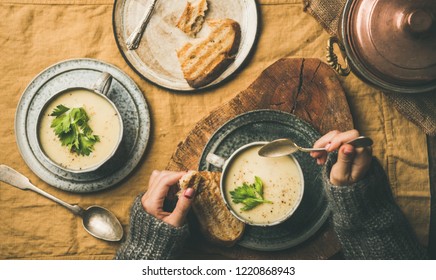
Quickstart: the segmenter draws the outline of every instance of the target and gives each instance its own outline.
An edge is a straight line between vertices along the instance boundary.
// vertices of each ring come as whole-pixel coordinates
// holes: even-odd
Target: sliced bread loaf
[[[220,182],[221,172],[195,171],[189,171],[186,175],[181,178],[179,182],[180,188],[183,190],[187,188],[194,188],[196,192],[192,208],[198,220],[202,232],[209,241],[224,246],[233,246],[243,235],[245,224],[234,217],[227,208],[223,201],[220,192]]]
[[[234,60],[239,47],[241,36],[241,32],[240,25],[235,21],[231,19],[210,19],[205,22],[210,28],[210,32],[207,37],[186,43],[177,53],[178,58],[184,77],[190,86],[194,88],[198,88],[206,85],[213,81],[221,75]]]

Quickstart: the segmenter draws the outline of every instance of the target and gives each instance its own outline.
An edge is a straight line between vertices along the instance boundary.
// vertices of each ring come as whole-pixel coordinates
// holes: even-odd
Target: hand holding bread
[[[216,244],[228,247],[233,246],[242,236],[246,225],[233,216],[226,206],[221,196],[220,189],[221,172],[197,171],[189,171],[180,179],[179,184],[181,190],[179,193],[179,200],[187,190],[194,189],[196,194],[193,204],[193,211],[198,221],[200,229],[203,234],[208,241]]]
[[[186,217],[194,198],[195,190],[191,188],[184,191],[182,196],[181,194],[173,212],[164,211],[163,206],[165,199],[171,186],[177,183],[182,176],[186,174],[186,172],[158,171],[154,170],[150,177],[148,189],[141,199],[142,206],[147,213],[175,227],[181,227],[185,223]]]
[[[225,205],[221,198],[219,184],[221,173],[217,172],[199,171],[180,172],[168,171],[158,171],[154,170],[150,177],[148,189],[141,199],[142,205],[145,211],[156,218],[161,220],[175,227],[181,227],[185,222],[187,214],[192,206],[195,214],[198,220],[201,231],[210,242],[225,246],[232,246],[241,238],[246,225],[241,222],[232,215]],[[164,202],[171,187],[178,184],[180,188],[178,194],[178,199],[173,212],[168,212],[163,209]]]

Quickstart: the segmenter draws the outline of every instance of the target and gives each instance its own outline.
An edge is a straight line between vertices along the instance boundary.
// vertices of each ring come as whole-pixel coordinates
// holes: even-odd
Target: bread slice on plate
[[[208,8],[207,0],[191,0],[193,1],[188,1],[184,10],[176,25],[178,28],[191,37],[195,37],[196,35],[201,29],[203,25],[205,17],[205,14]]]
[[[210,83],[220,76],[234,60],[239,48],[241,37],[241,31],[239,23],[231,19],[208,19],[206,22],[210,29],[208,36],[204,38],[195,40],[187,43],[180,49],[177,52],[178,59],[185,79],[192,88],[198,88],[206,85]]]
[[[230,247],[234,245],[242,236],[245,228],[245,224],[234,217],[227,208],[222,199],[220,192],[220,182],[221,172],[196,171],[190,171],[180,179],[179,184],[181,190],[192,187],[196,190],[194,201],[192,207],[193,211],[197,218],[202,232],[209,241],[217,244]]]

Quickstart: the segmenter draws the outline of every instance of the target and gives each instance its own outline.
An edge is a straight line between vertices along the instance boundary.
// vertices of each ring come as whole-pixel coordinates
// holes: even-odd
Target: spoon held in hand
[[[265,144],[258,152],[259,155],[265,157],[278,157],[288,155],[293,153],[297,151],[308,152],[313,152],[326,151],[326,148],[304,148],[299,146],[290,139],[278,139]],[[374,143],[371,138],[365,136],[361,136],[345,143],[351,145],[355,147],[365,147],[370,146]]]

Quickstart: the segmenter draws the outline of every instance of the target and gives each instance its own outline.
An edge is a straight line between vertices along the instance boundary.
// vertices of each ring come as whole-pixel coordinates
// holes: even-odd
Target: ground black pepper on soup
[[[233,158],[228,164],[226,168],[226,174],[223,182],[224,194],[229,205],[238,216],[254,224],[269,224],[283,219],[293,212],[298,205],[301,199],[303,191],[303,181],[301,177],[301,170],[293,157],[288,156],[273,158],[260,157],[257,152],[262,145],[255,145],[244,150]],[[262,203],[249,210],[242,210],[244,205],[240,203],[234,203],[231,198],[230,192],[234,190],[245,182],[249,184],[253,183],[255,176],[259,177],[262,181],[263,185],[263,198],[273,203]]]
[[[48,158],[59,165],[72,170],[78,170],[91,168],[98,165],[105,160],[112,154],[118,143],[120,135],[121,124],[117,113],[112,104],[100,95],[85,89],[73,89],[62,93],[56,97],[46,106],[42,115],[39,121],[38,135],[41,148]],[[62,146],[61,142],[55,134],[51,124],[54,117],[50,115],[56,107],[61,104],[69,108],[76,108],[83,107],[89,118],[88,124],[92,129],[94,134],[98,136],[99,140],[95,145],[94,149],[89,156],[80,155],[73,153],[66,147]]]

